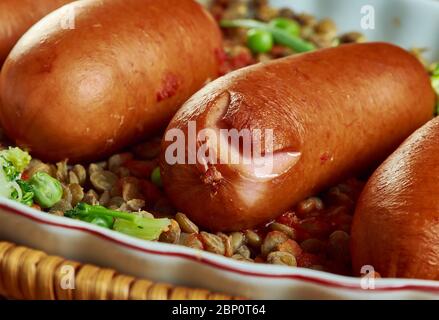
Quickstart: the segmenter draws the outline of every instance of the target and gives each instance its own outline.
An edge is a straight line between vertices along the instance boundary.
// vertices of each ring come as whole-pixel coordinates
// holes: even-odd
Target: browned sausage
[[[286,58],[268,63],[252,66],[235,72],[208,85],[192,97],[178,112],[170,124],[163,144],[162,167],[163,182],[168,195],[176,207],[202,226],[214,230],[234,230],[253,227],[274,218],[302,199],[318,192],[322,189],[375,164],[391,153],[406,137],[432,117],[435,99],[428,76],[419,62],[407,52],[393,45],[381,43],[348,45]],[[213,128],[217,134],[219,128],[260,130],[273,129],[274,138],[272,148],[262,149],[261,155],[273,150],[273,168],[259,165],[259,170],[254,170],[255,166],[242,161],[237,165],[214,160],[218,152],[213,138],[206,144],[201,136],[196,150],[204,150],[212,145],[210,155],[214,155],[208,165],[203,165],[203,157],[193,165],[183,161],[172,165],[177,160],[170,157],[170,151],[176,149],[175,128],[181,128],[188,136],[188,126],[195,121],[196,129]],[[267,130],[267,135],[256,135],[252,142],[264,141],[271,134]],[[238,145],[242,154],[244,144]],[[236,143],[232,153],[237,151]]]
[[[194,0],[91,0],[74,2],[56,11],[39,22],[19,41],[5,62],[0,78],[1,96],[0,120],[7,134],[19,145],[29,149],[35,156],[52,161],[68,158],[73,161],[92,160],[109,154],[143,137],[165,127],[176,111],[186,99],[219,73],[218,53],[222,46],[221,32],[212,17]],[[59,22],[65,18],[63,12],[74,7],[74,29],[64,28]]]
[[[371,265],[383,276],[387,277],[410,278],[417,278],[439,280],[439,142],[439,117],[431,121],[412,135],[382,164],[369,180],[360,198],[354,217],[352,233],[352,255],[354,272],[359,274],[363,265]]]
[[[74,1],[72,0],[2,0],[0,3],[0,68],[10,51],[22,35],[35,23],[49,13],[65,4]]]

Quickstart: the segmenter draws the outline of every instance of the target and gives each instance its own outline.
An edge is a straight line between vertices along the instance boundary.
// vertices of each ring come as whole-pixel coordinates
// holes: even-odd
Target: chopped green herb
[[[27,182],[22,180],[17,180],[16,182],[20,188],[21,192],[20,196],[19,191],[15,190],[12,192],[11,197],[12,199],[17,201],[30,207],[33,203],[34,193],[32,186]]]
[[[300,36],[301,27],[300,26],[297,22],[291,19],[279,17],[272,20],[271,20],[269,24],[274,27],[280,29],[287,31],[290,34],[294,36]]]
[[[101,206],[94,206],[83,203],[79,203],[75,208],[66,212],[65,216],[75,219],[88,222],[123,233],[129,235],[146,240],[157,240],[162,232],[166,231],[170,224],[170,219],[158,219],[142,217],[133,213],[129,213],[111,210]]]
[[[255,20],[251,19],[238,19],[234,20],[222,20],[219,25],[224,28],[240,28],[257,29],[267,31],[271,33],[275,42],[286,46],[291,48],[296,52],[305,52],[314,50],[315,46],[311,43],[306,41],[298,36],[297,36],[282,28]]]

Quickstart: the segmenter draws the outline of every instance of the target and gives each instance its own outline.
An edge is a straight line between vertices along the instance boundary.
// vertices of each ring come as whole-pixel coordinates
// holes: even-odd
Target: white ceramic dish
[[[368,41],[385,41],[394,43],[406,48],[426,48],[425,57],[432,61],[437,61],[439,58],[439,1],[435,0],[272,0],[271,4],[281,7],[291,7],[297,12],[309,12],[319,18],[329,17],[335,21],[338,28],[341,33],[351,31],[359,31],[366,35]],[[375,29],[362,29],[362,19],[369,11],[368,6],[374,8],[375,22]],[[362,14],[362,9],[366,10]]]
[[[65,218],[45,214],[5,199],[0,199],[0,240],[7,240],[75,260],[114,268],[124,273],[174,284],[206,288],[216,291],[259,299],[439,299],[439,282],[397,279],[380,279],[375,282],[375,290],[362,290],[360,279],[340,276],[306,269],[246,263],[183,247],[139,240],[85,223]],[[374,5],[376,13],[381,12],[375,31],[365,32],[371,40],[383,40],[397,43],[407,47],[413,46],[430,48],[430,58],[439,59],[439,40],[436,35],[439,30],[439,4],[428,0],[276,0],[273,4],[293,7],[297,11],[305,11],[321,17],[328,16],[334,18],[342,31],[360,30],[361,5]],[[399,27],[391,26],[396,16],[401,23]]]
[[[259,299],[400,299],[439,298],[439,282],[414,280],[385,279],[376,281],[374,290],[363,290],[359,278],[346,277],[305,269],[239,262],[220,256],[179,246],[143,241],[79,221],[42,213],[8,200],[0,199],[0,239],[9,240],[53,254],[76,260],[114,268],[124,273],[165,282],[182,285],[207,288],[216,291]]]

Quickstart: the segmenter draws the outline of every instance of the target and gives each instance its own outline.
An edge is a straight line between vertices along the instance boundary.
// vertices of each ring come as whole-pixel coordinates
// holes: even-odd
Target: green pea
[[[267,31],[259,29],[250,29],[247,34],[247,44],[250,49],[255,53],[263,53],[267,52],[271,50],[273,46],[273,37],[271,33]]]
[[[160,187],[162,187],[162,182],[161,178],[160,167],[156,167],[152,172],[151,177],[151,181],[156,185]]]
[[[34,194],[34,201],[38,204],[43,208],[49,208],[61,200],[63,193],[62,186],[60,182],[44,172],[37,172],[30,178],[28,182],[32,187]]]
[[[288,33],[297,36],[301,35],[300,34],[301,28],[299,24],[295,21],[287,18],[276,18],[272,20],[271,20],[269,24],[273,27],[287,31]]]

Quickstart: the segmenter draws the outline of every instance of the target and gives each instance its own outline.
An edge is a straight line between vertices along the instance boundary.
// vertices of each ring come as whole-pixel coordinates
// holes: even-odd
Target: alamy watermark
[[[361,275],[360,285],[362,289],[367,290],[371,290],[375,289],[375,283],[377,275],[373,266],[369,265],[363,265],[360,271]]]
[[[195,121],[188,121],[187,134],[182,129],[174,128],[167,131],[164,138],[165,141],[170,142],[165,151],[165,160],[169,165],[182,164],[197,164],[203,166],[207,169],[211,165],[224,164],[237,165],[241,164],[250,167],[255,176],[270,176],[273,172],[273,159],[274,129],[245,129],[239,130],[235,129],[211,128],[204,128],[197,131],[197,126]]]
[[[64,290],[71,290],[75,289],[75,269],[73,266],[69,265],[65,265],[61,267],[60,271],[61,275],[60,282],[60,287]]]
[[[360,12],[362,16],[361,20],[360,21],[360,25],[361,29],[366,30],[374,30],[375,28],[375,7],[371,5],[364,5],[363,7],[362,5]]]

